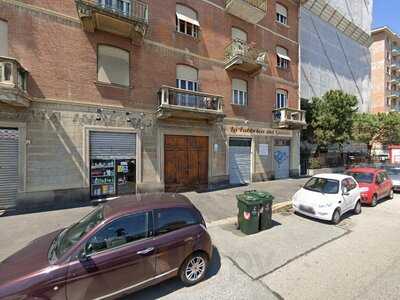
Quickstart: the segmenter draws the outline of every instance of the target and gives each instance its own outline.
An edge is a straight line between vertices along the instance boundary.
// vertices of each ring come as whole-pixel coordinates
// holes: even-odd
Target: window
[[[282,69],[286,69],[289,67],[289,63],[291,60],[289,56],[288,55],[288,50],[282,47],[278,47],[276,48],[277,56],[277,67]]]
[[[359,183],[372,183],[373,181],[374,175],[373,173],[369,173],[353,172],[346,172],[347,175],[351,176]]]
[[[353,179],[347,178],[342,181],[342,191],[344,192],[346,187],[346,191],[348,192],[356,188],[357,186],[356,182]]]
[[[198,76],[198,72],[195,68],[184,65],[177,65],[176,74],[176,87],[186,90],[193,91],[198,91],[199,89]],[[194,107],[196,106],[197,99],[196,95],[192,95],[185,93],[177,93],[176,98],[176,105]]]
[[[247,86],[247,82],[243,80],[237,79],[232,79],[232,104],[237,105],[243,106],[247,106],[248,98]]]
[[[110,249],[142,239],[149,237],[150,233],[149,226],[149,213],[140,213],[123,217],[122,217],[114,221],[107,225],[92,237],[87,244],[86,248],[87,254],[95,252],[99,252]]]
[[[287,104],[288,92],[284,90],[280,90],[280,89],[276,91],[276,109],[283,108],[287,107]]]
[[[8,26],[7,22],[0,20],[0,56],[8,56]]]
[[[7,82],[11,82],[13,81],[12,74],[12,64],[7,62],[3,62],[5,63],[0,63],[0,82],[7,83]]]
[[[288,12],[286,8],[282,5],[278,3],[276,3],[276,18],[277,22],[282,23],[280,24],[288,25]]]
[[[312,191],[317,192],[328,194],[337,194],[339,190],[339,181],[331,179],[321,178],[317,177],[313,177],[305,184],[304,189]]]
[[[130,8],[131,4],[129,0],[117,0],[117,7],[118,11],[124,15],[130,16],[131,14]]]
[[[98,45],[98,81],[110,84],[115,84],[123,86],[129,86],[130,84],[129,68],[130,64],[130,55],[128,51],[118,48],[110,46],[102,45]]]
[[[186,34],[195,38],[197,38],[199,33],[199,29],[200,25],[198,21],[197,14],[195,11],[185,6],[177,4],[176,7],[176,29],[178,32]]]
[[[202,219],[200,215],[192,209],[184,208],[173,208],[169,209],[160,209],[155,211],[156,235],[160,235],[168,233],[188,226],[202,223]]]
[[[244,31],[235,27],[232,27],[232,33],[231,31],[232,36],[232,40],[239,40],[243,42],[247,42],[247,33]]]

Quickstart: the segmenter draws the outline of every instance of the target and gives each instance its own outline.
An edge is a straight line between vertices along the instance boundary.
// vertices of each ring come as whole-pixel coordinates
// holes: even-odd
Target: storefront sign
[[[234,126],[230,125],[232,126],[225,126],[225,130],[227,134],[227,135],[248,136],[267,136],[292,137],[292,131],[288,130],[279,129],[265,128],[252,127],[242,126]]]
[[[268,156],[268,144],[259,144],[259,155],[262,156]]]

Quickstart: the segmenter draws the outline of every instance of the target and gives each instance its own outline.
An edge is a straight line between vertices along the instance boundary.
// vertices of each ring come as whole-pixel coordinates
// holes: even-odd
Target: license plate
[[[300,211],[301,210],[308,213],[315,214],[315,212],[313,208],[308,206],[302,205],[300,205],[299,209],[300,207]]]

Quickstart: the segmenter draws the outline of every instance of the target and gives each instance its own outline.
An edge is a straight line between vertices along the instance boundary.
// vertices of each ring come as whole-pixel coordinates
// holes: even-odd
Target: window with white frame
[[[276,18],[277,22],[282,23],[280,24],[288,25],[288,12],[287,8],[282,5],[278,3],[276,3]]]
[[[288,69],[290,61],[291,61],[290,57],[288,55],[288,50],[282,47],[278,47],[276,48],[277,56],[277,67],[283,69]]]
[[[232,104],[237,105],[243,106],[247,106],[248,100],[247,82],[243,80],[237,79],[232,79]]]
[[[284,90],[278,89],[276,92],[276,109],[288,107],[287,106],[288,92]]]
[[[193,10],[188,7],[178,4],[176,6],[176,31],[193,37],[196,38],[198,37],[199,33],[200,24],[198,20],[197,13]]]
[[[0,56],[8,56],[8,23],[5,21],[0,20]]]
[[[177,88],[178,88],[190,91],[198,91],[199,87],[198,76],[198,70],[192,67],[185,65],[177,65],[176,70],[176,84]],[[196,95],[193,95],[185,93],[177,93],[176,98],[176,103],[173,104],[182,106],[197,107],[197,102],[196,104],[197,99]]]
[[[3,62],[1,63],[0,64],[0,82],[3,83],[10,83],[13,81],[12,74],[12,64],[8,62]]]
[[[98,81],[103,83],[114,84],[124,86],[130,86],[130,78],[129,74],[130,64],[130,54],[128,51],[118,48],[106,45],[98,45]]]
[[[131,1],[129,0],[98,0],[98,4],[105,8],[113,11],[123,15],[130,16],[131,14]]]

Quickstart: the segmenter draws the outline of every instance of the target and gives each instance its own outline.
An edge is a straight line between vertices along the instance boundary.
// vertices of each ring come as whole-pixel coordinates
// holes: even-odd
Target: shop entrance
[[[18,164],[19,142],[19,134],[18,129],[8,128],[0,128],[0,209],[4,209],[16,206],[16,201],[17,195],[19,178],[18,175]]]
[[[164,172],[165,192],[178,192],[190,190],[193,190],[202,186],[207,186],[208,182],[208,137],[198,136],[164,135]]]
[[[119,195],[132,194],[136,193],[136,133],[96,132],[90,132],[89,144],[90,150],[90,184],[91,198],[102,198]]]
[[[230,184],[235,185],[242,184],[246,184],[251,182],[251,139],[239,138],[230,138],[229,143],[229,178]]]

